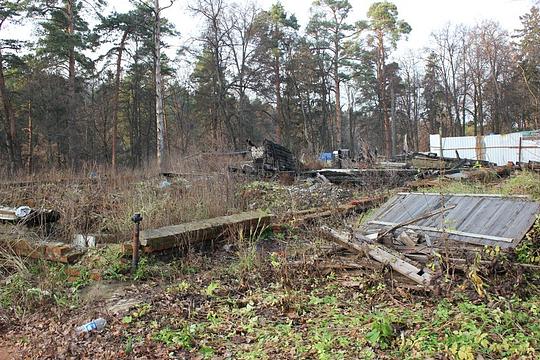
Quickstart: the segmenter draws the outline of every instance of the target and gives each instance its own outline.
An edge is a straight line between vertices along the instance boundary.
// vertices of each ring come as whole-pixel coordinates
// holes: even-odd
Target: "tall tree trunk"
[[[154,0],[155,8],[155,60],[155,76],[156,98],[156,114],[157,148],[157,161],[160,172],[165,172],[167,166],[167,162],[165,150],[165,130],[163,106],[161,65],[160,58],[161,60],[160,37],[160,13],[159,0]]]
[[[339,41],[337,37],[334,45],[335,49],[333,69],[335,85],[335,132],[336,146],[338,149],[341,148],[342,140],[342,136],[341,129],[342,125],[341,102],[340,84],[339,71]]]
[[[2,52],[0,47],[0,97],[2,98],[4,113],[5,121],[6,137],[9,156],[10,166],[10,170],[12,173],[18,168],[17,153],[17,142],[16,125],[15,118],[12,111],[11,105],[7,91],[3,69],[3,59]]]
[[[119,98],[120,86],[121,74],[122,66],[121,68],[122,57],[126,41],[129,31],[125,30],[121,39],[120,45],[119,45],[117,61],[116,65],[115,88],[113,110],[113,122],[112,145],[112,167],[115,174],[117,170],[117,136],[119,105]]]
[[[481,83],[478,87],[478,98],[477,96],[478,102],[478,120],[480,127],[480,135],[484,135],[484,119],[483,100],[482,90],[482,86]]]
[[[276,120],[277,126],[276,131],[277,141],[282,143],[284,135],[284,119],[282,109],[281,85],[280,68],[280,59],[278,53],[274,57],[274,87],[276,98]]]
[[[474,136],[476,137],[478,134],[478,115],[477,88],[476,84],[473,84],[474,88],[473,96],[474,114],[473,118],[474,124]]]
[[[462,57],[463,55],[462,67],[463,73],[462,71],[463,83],[463,94],[461,108],[462,106],[462,122],[463,120],[462,127],[462,136],[466,136],[466,111],[468,87],[468,83],[466,61],[464,60],[466,57],[465,37],[463,40],[463,52]]]
[[[390,92],[391,91],[391,123],[391,155],[393,158],[396,154],[396,119],[395,112],[396,114],[395,107],[395,100],[394,85],[392,80]]]
[[[72,161],[76,159],[74,148],[78,141],[74,138],[77,136],[76,115],[76,101],[75,97],[76,93],[76,81],[75,58],[75,51],[73,39],[74,35],[74,0],[67,0],[66,5],[66,11],[68,24],[67,25],[67,31],[69,40],[68,61],[68,122],[66,132],[67,138],[66,140],[68,148],[68,160]]]
[[[351,90],[347,90],[348,104],[348,111],[349,133],[349,145],[350,153],[351,157],[354,157],[356,153],[355,145],[354,140],[354,133],[355,135],[354,126],[353,114],[354,112],[354,95]]]
[[[386,156],[391,156],[392,152],[392,132],[389,115],[387,103],[386,85],[385,62],[384,36],[382,32],[379,32],[377,36],[378,42],[377,70],[379,89],[379,106],[382,113],[383,121],[383,127],[385,148]]]

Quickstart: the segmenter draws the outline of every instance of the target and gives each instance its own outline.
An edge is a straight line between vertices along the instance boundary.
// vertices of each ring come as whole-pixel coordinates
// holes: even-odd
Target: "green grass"
[[[540,355],[540,297],[503,297],[493,294],[481,301],[469,299],[467,295],[455,292],[447,298],[413,296],[402,296],[380,281],[380,274],[357,276],[331,273],[327,276],[288,267],[277,254],[269,253],[250,266],[243,282],[231,268],[244,269],[242,256],[225,261],[220,258],[188,257],[179,262],[172,262],[176,267],[173,277],[161,277],[148,269],[159,266],[158,261],[150,259],[140,280],[152,283],[158,280],[161,285],[144,294],[145,301],[129,312],[111,320],[108,331],[121,333],[124,353],[136,353],[141,346],[163,346],[168,353],[203,358],[225,357],[241,359],[282,359],[299,358],[322,359],[408,359],[445,358],[465,360],[482,358],[535,359]],[[33,289],[32,274],[47,271],[52,283],[57,283],[65,277],[62,267],[52,267],[48,270],[30,268],[28,279],[14,277],[10,286],[0,288],[4,306],[20,301],[21,293],[38,303],[43,292]],[[343,281],[362,284],[354,287],[344,285]],[[53,294],[63,294],[59,289],[49,286]],[[116,258],[112,254],[100,254],[112,261]],[[182,271],[196,266],[197,272]],[[101,265],[110,266],[104,259]],[[59,302],[51,303],[56,306],[63,306]]]
[[[401,306],[384,300],[373,307],[367,305],[366,294],[353,295],[331,281],[323,286],[310,291],[285,289],[273,287],[255,289],[241,299],[213,296],[205,307],[212,307],[212,312],[203,317],[204,310],[194,316],[200,320],[196,323],[185,324],[175,330],[165,328],[158,331],[154,339],[165,343],[173,349],[190,349],[194,352],[200,352],[204,348],[216,349],[221,346],[227,348],[234,357],[241,359],[299,358],[332,359],[368,358],[419,359],[441,356],[465,360],[482,358],[507,358],[534,359],[540,354],[540,325],[536,320],[540,310],[540,299],[536,297],[525,300],[499,298],[489,304],[472,302],[464,298],[438,301],[423,300]]]
[[[496,184],[490,184],[479,182],[457,181],[450,181],[446,180],[442,181],[437,186],[419,189],[420,192],[455,194],[463,193],[470,194],[501,194],[510,196],[515,195],[526,195],[535,200],[540,200],[540,175],[529,171],[520,171],[508,178]]]
[[[516,175],[506,180],[501,184],[500,189],[501,193],[509,195],[527,195],[531,196],[535,200],[540,200],[540,175],[536,173],[527,171],[522,171]]]
[[[417,190],[423,192],[433,193],[454,194],[492,194],[499,193],[498,189],[481,183],[472,183],[457,181],[441,181],[439,185],[432,187]]]

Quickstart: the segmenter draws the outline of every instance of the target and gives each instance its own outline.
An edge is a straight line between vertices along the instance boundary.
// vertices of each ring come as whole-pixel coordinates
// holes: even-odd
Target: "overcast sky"
[[[491,19],[500,22],[503,27],[511,32],[520,26],[519,16],[527,13],[535,1],[531,0],[394,0],[399,12],[400,17],[411,24],[413,30],[409,36],[407,47],[420,48],[427,45],[430,35],[433,31],[441,28],[448,22],[457,23],[474,24],[486,19]],[[177,0],[174,6],[166,11],[165,15],[175,23],[182,34],[189,36],[198,30],[199,26],[187,9],[190,0]],[[281,2],[288,11],[295,14],[303,28],[307,23],[310,16],[310,8],[313,2],[312,0],[281,0]],[[349,18],[353,21],[365,19],[368,8],[375,1],[359,0],[349,0],[354,9]],[[277,0],[259,0],[255,2],[264,9],[268,9]],[[123,10],[128,3],[128,0],[116,0],[113,5],[119,10]],[[406,46],[402,43],[401,48]]]
[[[449,22],[456,24],[460,23],[473,24],[488,19],[497,21],[506,29],[511,32],[520,27],[519,16],[527,13],[536,0],[394,0],[399,12],[399,16],[412,26],[412,31],[406,42],[402,41],[399,46],[399,52],[403,52],[409,48],[415,49],[427,46],[431,33],[443,27]],[[175,4],[164,12],[164,16],[170,19],[176,26],[184,40],[196,34],[200,29],[200,24],[187,9],[191,0],[176,0]],[[309,18],[312,0],[280,0],[289,13],[294,13],[304,28]],[[375,1],[359,0],[349,0],[353,7],[353,11],[350,16],[351,21],[365,19],[368,7]],[[13,38],[28,39],[31,32],[29,25],[23,29],[10,26],[2,31],[1,38]],[[110,0],[109,10],[125,11],[130,9],[131,5],[128,0]],[[264,9],[268,9],[276,0],[255,0],[257,4]],[[246,0],[239,0],[235,2],[241,3]],[[168,0],[161,0],[166,4]]]

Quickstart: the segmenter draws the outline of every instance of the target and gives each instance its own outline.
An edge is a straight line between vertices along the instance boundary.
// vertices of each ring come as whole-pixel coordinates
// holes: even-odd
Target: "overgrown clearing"
[[[492,358],[537,358],[540,350],[539,298],[540,272],[512,267],[511,274],[476,272],[482,280],[483,297],[478,291],[474,276],[459,276],[449,271],[443,275],[444,290],[438,294],[402,286],[401,281],[385,265],[372,272],[318,267],[311,259],[318,258],[332,260],[327,253],[332,246],[320,236],[316,222],[310,225],[235,232],[224,241],[175,253],[143,256],[137,272],[129,274],[129,259],[124,258],[119,245],[105,244],[89,250],[77,265],[60,265],[44,261],[22,259],[4,250],[1,254],[0,323],[1,337],[0,354],[26,358],[85,358],[99,354],[99,358],[198,358],[265,359],[316,358],[320,359],[379,358],[404,359],[445,358],[465,359]],[[81,223],[93,231],[114,230],[118,240],[129,239],[130,214],[139,208],[144,216],[143,226],[148,228],[257,208],[269,210],[280,216],[288,211],[328,206],[333,207],[364,195],[359,189],[305,182],[283,185],[278,183],[219,177],[177,182],[161,190],[158,180],[149,179],[132,186],[128,181],[112,186],[104,179],[90,186],[66,185],[63,193],[47,194],[47,184],[32,187],[33,201],[63,209],[63,220],[53,234],[66,236],[80,230]],[[446,193],[496,193],[538,196],[538,174],[523,172],[507,179],[489,184],[439,181],[437,186],[425,190]],[[504,255],[519,259],[519,263],[540,264],[539,228],[536,224],[522,244],[510,255],[483,252],[481,260],[504,261]],[[108,323],[103,332],[77,336],[72,332],[75,327],[97,317],[105,317]],[[372,212],[344,218],[327,218],[320,221],[326,224],[359,226]],[[29,198],[29,189],[15,188],[7,194],[14,203]],[[70,192],[78,193],[79,202],[70,202]],[[86,221],[78,217],[85,213]]]

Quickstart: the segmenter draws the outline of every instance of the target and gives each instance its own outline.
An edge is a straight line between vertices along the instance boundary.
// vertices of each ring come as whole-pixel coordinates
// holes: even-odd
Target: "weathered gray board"
[[[251,232],[259,231],[264,227],[271,223],[273,216],[262,211],[250,211],[232,215],[219,217],[177,225],[141,231],[140,236],[140,242],[145,252],[150,252],[159,251],[194,243],[217,239],[222,236],[228,231],[242,228],[246,236]]]
[[[435,216],[421,220],[411,225],[403,227],[427,234],[433,239],[441,238],[443,235],[452,240],[480,245],[500,246],[502,248],[512,248],[517,246],[534,223],[537,215],[540,211],[540,204],[523,197],[505,197],[498,195],[453,194],[421,193],[399,193],[382,206],[367,225],[366,231],[372,232],[400,224],[441,208],[455,205],[455,207]]]
[[[14,221],[18,220],[18,217],[16,215],[16,209],[12,208],[4,207],[0,207],[0,220],[10,221]]]

